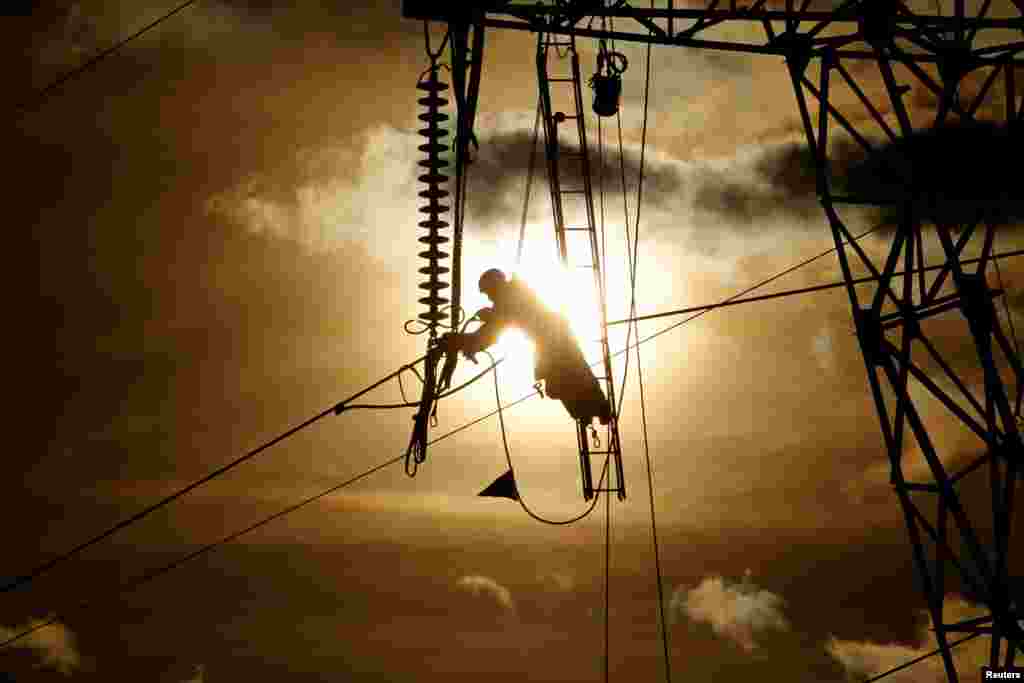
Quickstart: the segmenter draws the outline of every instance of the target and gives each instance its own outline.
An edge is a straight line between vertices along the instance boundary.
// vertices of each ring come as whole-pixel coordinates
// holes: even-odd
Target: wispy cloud
[[[460,578],[456,581],[456,585],[459,589],[467,591],[476,596],[486,596],[492,599],[507,612],[515,612],[515,605],[510,590],[493,579],[482,575],[468,575]]]
[[[10,646],[14,648],[28,649],[41,658],[41,665],[68,675],[80,667],[80,656],[76,646],[76,639],[74,633],[64,625],[58,622],[38,629]],[[34,619],[24,624],[10,628],[0,626],[0,640],[7,640],[15,637],[21,633],[40,626],[44,621]]]
[[[758,646],[755,637],[758,633],[770,630],[789,631],[791,626],[781,610],[785,602],[780,595],[757,587],[751,580],[749,570],[741,582],[733,582],[718,576],[706,578],[694,589],[677,588],[670,601],[670,607],[674,622],[677,616],[684,616],[697,623],[708,623],[715,633],[735,642],[749,653]]]

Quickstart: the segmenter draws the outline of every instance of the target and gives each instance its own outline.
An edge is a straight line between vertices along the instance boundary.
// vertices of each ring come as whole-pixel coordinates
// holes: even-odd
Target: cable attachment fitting
[[[618,113],[622,88],[621,81],[621,75],[628,67],[628,61],[624,54],[609,50],[604,40],[599,43],[596,72],[588,83],[594,91],[593,110],[600,117],[611,117]]]

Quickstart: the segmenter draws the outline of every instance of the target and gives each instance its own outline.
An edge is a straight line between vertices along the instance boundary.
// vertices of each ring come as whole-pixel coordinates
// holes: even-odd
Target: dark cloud
[[[821,211],[817,198],[813,156],[804,144],[789,143],[764,148],[750,161],[738,161],[726,168],[668,160],[649,154],[644,161],[643,199],[645,208],[674,214],[689,201],[697,212],[743,227],[752,226],[768,218],[790,217],[800,219],[799,225],[818,217]],[[480,151],[471,168],[470,217],[487,224],[518,217],[521,210],[525,181],[528,172],[532,137],[528,131],[520,130],[488,136],[482,139]],[[589,150],[595,191],[602,177],[606,188],[615,191],[621,187],[622,172],[616,155],[607,154],[602,165],[593,144]],[[547,172],[542,142],[538,146],[533,194],[534,215],[545,216],[547,197]],[[639,150],[629,147],[624,154],[624,167],[628,193],[635,193],[641,167]],[[583,182],[577,165],[565,159],[561,180],[563,187],[578,186]],[[837,156],[841,169],[852,163],[852,156],[844,145]],[[560,151],[564,158],[576,149],[563,147]],[[545,210],[536,209],[541,203]]]
[[[1016,176],[1010,172],[1024,149],[1024,138],[1019,131],[988,122],[980,122],[972,125],[952,125],[921,131],[879,149],[868,158],[833,171],[837,188],[855,196],[882,203],[914,196],[927,200],[929,214],[949,223],[969,222],[986,215],[1002,221],[1024,218],[1024,205],[1017,198]],[[896,213],[888,212],[890,221]]]
[[[488,224],[520,215],[533,142],[532,131],[515,130],[486,136],[480,140],[480,150],[470,170],[469,214],[474,218]],[[656,206],[665,206],[679,199],[686,186],[680,170],[675,164],[647,156],[644,165],[644,198]],[[588,150],[595,193],[602,178],[608,191],[620,188],[622,174],[617,155],[609,151],[602,161],[594,144]],[[547,205],[547,173],[543,136],[537,143],[532,206]],[[579,165],[568,157],[579,152],[577,148],[564,146],[560,148],[562,168],[560,179],[563,188],[581,187],[583,180]],[[627,149],[622,160],[628,189],[633,192],[640,173],[640,156],[637,150]]]

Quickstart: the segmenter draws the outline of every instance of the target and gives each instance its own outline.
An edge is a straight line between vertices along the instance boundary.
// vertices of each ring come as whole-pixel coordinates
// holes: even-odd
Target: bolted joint
[[[783,51],[788,66],[793,73],[802,76],[806,70],[813,53],[812,40],[809,36],[790,31],[780,34],[772,42],[772,46],[779,48]]]
[[[960,304],[961,310],[975,334],[987,335],[992,330],[996,313],[993,303],[991,292],[983,275],[972,273],[964,273],[960,279],[959,290],[961,300]]]
[[[869,308],[856,308],[854,314],[857,333],[863,354],[868,362],[873,365],[881,365],[885,357],[882,347],[884,337],[880,316]]]
[[[962,80],[977,64],[968,44],[955,43],[943,49],[939,55],[938,66],[939,74],[947,91],[954,91]]]
[[[911,311],[907,313],[902,321],[903,327],[903,336],[909,339],[917,339],[922,336],[920,319],[915,312]]]
[[[897,3],[893,0],[863,0],[858,7],[859,12],[858,23],[862,39],[875,48],[881,50],[890,47],[897,27]]]

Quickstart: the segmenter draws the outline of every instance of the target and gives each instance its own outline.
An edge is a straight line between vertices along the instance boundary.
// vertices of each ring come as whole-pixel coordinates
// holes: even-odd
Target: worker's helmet
[[[479,280],[479,288],[481,292],[492,298],[495,291],[506,283],[506,276],[504,272],[498,269],[489,269],[482,274]]]

